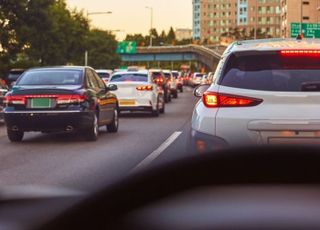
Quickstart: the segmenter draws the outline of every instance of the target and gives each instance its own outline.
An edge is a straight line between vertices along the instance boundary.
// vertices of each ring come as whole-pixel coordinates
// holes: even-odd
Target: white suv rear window
[[[280,55],[279,53],[267,54],[249,54],[241,55],[233,54],[227,61],[223,75],[219,82],[221,85],[231,87],[246,89],[269,91],[319,91],[320,87],[320,57],[297,56],[291,57],[285,57]]]

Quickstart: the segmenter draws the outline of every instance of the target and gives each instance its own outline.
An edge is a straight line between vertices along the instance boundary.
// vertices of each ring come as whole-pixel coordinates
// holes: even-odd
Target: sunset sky
[[[164,30],[168,31],[171,25],[174,28],[192,28],[192,0],[108,0],[104,1],[100,0],[65,0],[70,8],[76,7],[79,10],[83,9],[86,12],[112,11],[112,14],[106,15],[90,15],[89,18],[90,18],[92,27],[95,27],[108,30],[123,30],[120,32],[114,32],[117,36],[118,39],[123,39],[126,34],[138,33],[147,34],[150,28],[150,10],[146,9],[146,6],[153,7],[154,11],[154,20],[153,27],[159,31]]]

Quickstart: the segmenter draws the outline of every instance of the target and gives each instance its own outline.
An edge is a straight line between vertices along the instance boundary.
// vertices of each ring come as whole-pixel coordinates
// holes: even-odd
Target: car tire
[[[93,122],[90,128],[87,130],[86,135],[86,139],[89,141],[96,141],[98,138],[99,129],[98,118],[97,114],[95,112]]]
[[[159,109],[159,112],[162,114],[166,113],[165,112],[165,102],[163,98],[162,103],[162,108]]]
[[[114,114],[112,122],[108,125],[106,125],[107,131],[111,133],[115,133],[118,132],[119,122],[119,112],[117,108],[114,110]]]
[[[158,117],[159,115],[159,99],[158,97],[157,102],[156,110],[153,110],[153,108],[151,113],[153,117]]]
[[[176,91],[178,90],[174,91],[173,96],[173,98],[178,98],[178,91]]]
[[[164,102],[167,103],[169,102],[169,95],[166,89],[164,91]]]
[[[24,134],[24,132],[22,131],[14,131],[8,128],[7,130],[7,134],[8,138],[11,142],[21,142],[23,138]]]

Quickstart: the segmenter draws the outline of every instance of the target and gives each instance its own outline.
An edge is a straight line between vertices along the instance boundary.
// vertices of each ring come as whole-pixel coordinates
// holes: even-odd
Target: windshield
[[[148,75],[146,74],[132,74],[128,73],[130,74],[119,74],[113,75],[110,81],[111,82],[147,82],[148,80]]]
[[[100,194],[98,190],[108,191],[108,186],[132,175],[138,175],[145,170],[163,168],[167,170],[167,164],[196,157],[216,157],[225,156],[224,150],[236,150],[247,147],[296,146],[320,148],[320,0],[101,0],[0,0],[0,230],[2,226],[20,229],[20,218],[28,222],[28,215],[13,213],[11,209],[26,208],[28,213],[36,215],[39,222],[49,214],[60,216],[55,207],[43,208],[49,213],[30,208],[22,197],[13,198],[8,202],[2,202],[2,188],[13,186],[16,191],[25,191],[19,186],[30,188],[46,193],[48,188],[80,191],[88,195]],[[164,225],[180,217],[179,210],[168,209]],[[194,185],[190,177],[198,182],[206,178],[198,178],[191,169],[184,179],[187,185]],[[168,169],[169,178],[174,184],[171,189],[181,188],[179,179]],[[209,183],[213,174],[222,184],[229,170],[217,174],[207,173]],[[206,202],[201,202],[200,196],[194,200],[199,202],[193,208],[197,211],[199,207],[207,209]],[[222,208],[220,217],[232,216],[231,220],[239,220],[226,209]],[[235,176],[242,169],[244,160],[234,163]],[[248,205],[230,199],[228,205],[240,208]],[[208,216],[200,213],[196,221],[211,220]],[[252,200],[253,214],[243,214],[250,220],[257,207]],[[116,216],[123,203],[131,204],[124,199],[114,211]],[[151,222],[156,212],[150,211],[150,216],[142,219]],[[100,202],[101,207],[107,209],[110,202]],[[138,192],[142,197],[153,196],[147,192]],[[291,153],[283,165],[290,165]],[[132,199],[132,208],[141,206]],[[262,222],[257,228],[269,229]],[[178,221],[189,223],[189,218],[185,218]],[[236,223],[231,229],[241,229]],[[201,224],[200,229],[212,229]],[[130,199],[132,194],[129,190],[126,199]],[[254,169],[247,177],[256,175]],[[77,220],[85,220],[83,213]],[[288,220],[274,217],[280,222]],[[300,202],[312,201],[309,197]],[[149,229],[144,224],[139,229]],[[272,171],[272,163],[266,167]],[[320,213],[316,208],[312,213]],[[283,177],[270,173],[277,178]],[[93,215],[97,212],[87,211]],[[10,221],[5,220],[7,214]]]
[[[81,85],[82,83],[82,71],[78,70],[45,70],[41,71],[29,71],[22,75],[22,76],[19,80],[16,85]]]

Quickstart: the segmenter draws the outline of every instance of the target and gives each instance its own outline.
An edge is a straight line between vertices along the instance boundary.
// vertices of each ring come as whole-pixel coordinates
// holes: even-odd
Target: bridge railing
[[[142,47],[137,47],[137,53],[143,54],[144,53],[173,53],[171,52],[178,53],[186,53],[190,52],[193,53],[197,53],[206,56],[208,55],[219,59],[223,53],[224,49],[220,46],[217,46],[217,49],[210,48],[203,46],[196,45],[190,44],[191,45],[166,46],[162,46]]]

